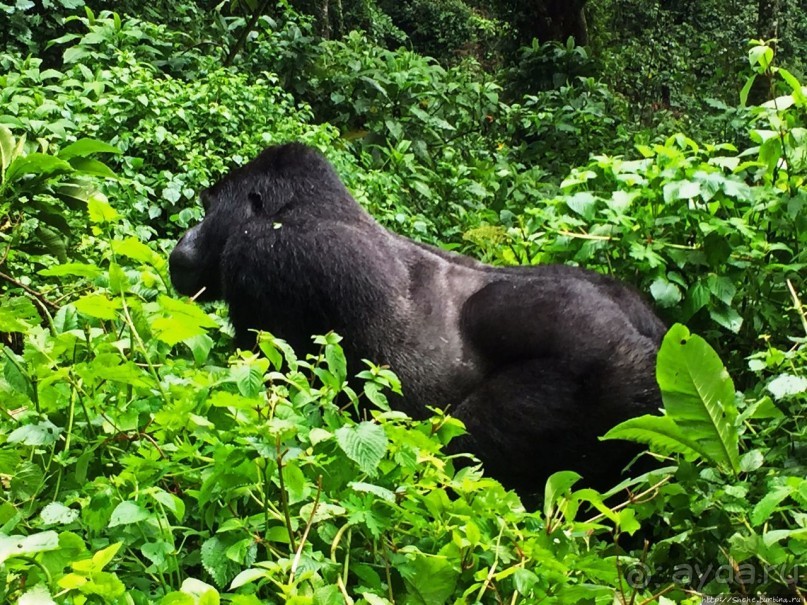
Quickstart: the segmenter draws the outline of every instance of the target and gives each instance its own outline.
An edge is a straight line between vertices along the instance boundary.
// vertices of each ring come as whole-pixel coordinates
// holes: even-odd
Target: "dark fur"
[[[202,299],[225,299],[240,347],[254,345],[253,329],[267,330],[290,342],[300,352],[311,351],[310,336],[334,330],[343,336],[349,367],[359,370],[362,357],[389,365],[402,380],[405,397],[395,405],[415,417],[424,417],[427,405],[446,407],[466,424],[470,434],[457,440],[455,448],[474,452],[493,476],[523,492],[540,491],[548,474],[561,469],[576,469],[593,485],[604,486],[616,480],[632,449],[616,442],[599,443],[596,437],[626,418],[655,411],[660,403],[654,370],[656,354],[665,327],[634,291],[610,278],[566,265],[502,269],[406,239],[383,228],[355,202],[327,161],[317,152],[298,143],[266,149],[258,158],[231,173],[203,195],[207,218],[184,235],[169,258],[172,279],[177,291],[191,296],[206,286]]]

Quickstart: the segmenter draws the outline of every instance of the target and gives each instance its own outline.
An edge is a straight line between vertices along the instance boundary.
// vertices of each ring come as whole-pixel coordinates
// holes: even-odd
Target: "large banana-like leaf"
[[[657,377],[665,410],[691,441],[696,441],[712,461],[737,473],[739,469],[738,435],[735,421],[737,416],[734,385],[716,352],[699,336],[690,334],[685,326],[677,324],[668,331],[658,355]]]

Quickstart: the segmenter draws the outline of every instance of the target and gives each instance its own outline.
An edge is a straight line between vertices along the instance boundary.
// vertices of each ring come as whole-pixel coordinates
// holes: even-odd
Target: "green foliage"
[[[82,36],[63,36],[61,43],[74,42],[64,50],[65,70],[45,69],[37,59],[23,60],[12,56],[0,57],[0,61],[10,69],[6,76],[1,76],[0,121],[49,142],[72,138],[83,132],[112,143],[123,153],[113,166],[121,184],[109,191],[127,211],[126,218],[144,226],[143,238],[154,236],[145,229],[147,222],[164,227],[170,217],[184,227],[200,213],[179,207],[231,167],[243,163],[272,141],[305,138],[314,143],[331,141],[329,129],[307,127],[310,115],[306,108],[296,109],[293,100],[277,86],[277,80],[270,74],[253,77],[218,67],[205,68],[204,78],[186,80],[173,78],[158,69],[167,65],[156,57],[171,54],[169,42],[143,45],[141,40],[160,33],[136,21],[123,22],[114,14],[104,13],[84,20],[90,32]],[[104,60],[106,69],[93,72],[83,64],[88,60]],[[47,85],[47,96],[43,95],[42,87]]]
[[[798,69],[780,67],[773,45],[755,40],[749,58],[753,78],[768,85],[772,100],[758,107],[735,107],[740,48],[742,12],[717,36],[699,34],[687,19],[701,14],[710,28],[724,11],[715,2],[648,4],[590,0],[589,6],[635,28],[633,39],[615,38],[608,54],[559,44],[530,46],[513,72],[493,74],[469,59],[448,68],[411,51],[379,48],[375,40],[401,41],[404,33],[371,1],[344,4],[345,15],[372,15],[376,30],[325,42],[316,37],[314,21],[282,4],[247,28],[255,4],[147,3],[127,0],[118,7],[135,17],[88,11],[68,17],[68,3],[55,3],[47,15],[25,2],[0,8],[11,19],[0,69],[0,483],[0,601],[11,603],[120,604],[535,603],[693,602],[730,591],[792,597],[807,591],[797,566],[805,558],[807,356],[805,307],[805,94]],[[398,232],[502,264],[577,263],[635,282],[673,322],[657,362],[665,414],[630,420],[608,434],[646,444],[660,465],[602,494],[580,486],[578,474],[563,471],[550,477],[534,513],[462,456],[448,456],[443,447],[464,429],[445,412],[417,422],[394,410],[394,393],[406,387],[385,367],[347,368],[338,335],[315,336],[320,353],[302,360],[282,341],[263,333],[257,351],[234,352],[224,311],[171,296],[165,256],[179,230],[198,218],[197,192],[271,143],[298,138],[324,148],[359,201]],[[437,3],[431,24],[401,5],[424,35],[423,44],[466,37],[462,3]],[[590,73],[602,61],[610,83],[635,96],[631,104]],[[637,131],[636,110],[654,113],[655,131]],[[679,116],[665,110],[661,86],[668,81]],[[684,113],[706,89],[712,98],[694,115]],[[679,78],[682,69],[695,67],[707,76]],[[487,16],[473,24],[492,34]],[[684,125],[692,136],[665,134]],[[488,10],[478,2],[470,19]]]
[[[469,55],[481,57],[487,54],[485,46],[490,45],[493,39],[491,33],[495,32],[500,25],[493,21],[485,18],[462,0],[405,0],[398,2],[381,0],[378,5],[390,18],[397,28],[405,32],[412,47],[418,53],[445,61],[450,61],[458,56]]]
[[[49,40],[60,32],[65,17],[85,5],[84,0],[53,0],[46,2],[37,3],[32,0],[7,0],[0,3],[0,10],[3,26],[0,30],[0,41],[2,50],[12,49],[27,52],[36,52]]]
[[[804,345],[787,352],[773,349],[754,355],[749,365],[753,371],[769,375],[744,397],[735,395],[731,381],[712,348],[679,325],[669,330],[659,355],[658,373],[666,414],[660,418],[647,416],[628,421],[611,430],[606,438],[625,438],[648,444],[659,456],[682,455],[673,482],[658,481],[655,503],[635,509],[637,520],[650,515],[664,524],[654,530],[666,539],[648,549],[639,568],[646,586],[658,590],[666,578],[677,577],[677,582],[704,592],[718,590],[727,578],[753,585],[755,592],[761,582],[798,581],[798,566],[803,557],[803,510],[807,502],[803,446],[806,428],[800,410],[807,396],[807,380],[802,379],[807,362]],[[706,566],[718,559],[725,552],[734,570],[726,575],[705,572]],[[771,438],[776,431],[785,442],[772,446]],[[679,561],[688,552],[686,565]]]
[[[88,156],[98,153],[119,153],[118,149],[103,142],[85,138],[68,145],[55,154],[48,153],[47,141],[40,140],[36,151],[27,152],[26,137],[15,138],[9,129],[0,124],[0,217],[7,217],[11,227],[2,237],[7,247],[6,256],[12,247],[19,251],[28,252],[43,250],[62,261],[67,261],[67,239],[71,234],[71,227],[65,216],[67,210],[82,210],[95,199],[103,196],[95,190],[86,177],[114,178],[115,174],[103,163]]]
[[[734,386],[716,353],[702,338],[690,335],[685,327],[678,324],[671,328],[665,337],[658,355],[658,380],[666,415],[661,417],[648,415],[628,420],[609,431],[605,438],[629,439],[649,444],[656,450],[680,453],[686,455],[696,454],[723,468],[736,474],[739,470],[738,440],[736,426],[737,410],[734,404]]]
[[[590,78],[595,76],[596,70],[594,62],[585,47],[576,45],[572,37],[564,44],[557,42],[540,43],[536,38],[531,44],[520,49],[517,64],[508,70],[507,79],[510,87],[516,94],[534,94],[540,91],[555,90],[572,83],[579,78]]]
[[[766,150],[761,147],[738,153],[731,145],[701,146],[680,134],[662,144],[637,146],[643,158],[630,161],[622,157],[596,156],[586,167],[574,170],[561,184],[562,194],[526,212],[526,217],[507,231],[509,247],[497,247],[495,255],[507,263],[576,262],[613,271],[622,276],[637,274],[641,289],[649,292],[672,320],[684,322],[724,343],[727,350],[752,347],[762,326],[780,335],[795,333],[797,317],[786,311],[793,301],[787,285],[788,278],[801,290],[805,264],[805,208],[803,192],[790,188],[788,178],[801,183],[801,173],[790,175],[764,161]],[[770,183],[775,178],[779,183],[775,189]]]
[[[0,390],[7,407],[0,450],[8,492],[2,496],[4,600],[14,603],[51,596],[62,602],[116,603],[125,594],[136,602],[185,603],[187,593],[202,601],[222,592],[261,603],[311,598],[339,602],[341,597],[377,602],[407,600],[442,603],[474,596],[481,602],[495,602],[495,595],[520,594],[530,599],[557,593],[562,602],[575,602],[578,577],[589,578],[593,594],[610,594],[602,578],[615,582],[620,570],[614,561],[603,566],[597,548],[573,541],[561,528],[576,523],[574,513],[564,508],[564,521],[548,535],[540,531],[540,518],[523,511],[515,497],[471,467],[455,473],[452,459],[440,450],[459,429],[458,422],[442,415],[418,422],[365,400],[362,421],[345,411],[361,398],[345,381],[347,371],[337,336],[318,337],[321,354],[304,360],[296,357],[286,344],[265,334],[259,344],[265,356],[240,351],[222,365],[210,350],[219,320],[162,293],[164,286],[146,294],[139,285],[165,275],[165,262],[137,242],[112,243],[101,270],[107,284],[61,308],[49,328],[27,325],[24,350],[18,354],[4,348]],[[363,377],[380,385],[393,381],[389,373],[370,368]],[[60,274],[98,274],[72,265]],[[552,575],[539,577],[539,569],[552,561]],[[94,218],[98,228],[109,228],[104,214]],[[566,488],[555,487],[558,500],[568,497]]]

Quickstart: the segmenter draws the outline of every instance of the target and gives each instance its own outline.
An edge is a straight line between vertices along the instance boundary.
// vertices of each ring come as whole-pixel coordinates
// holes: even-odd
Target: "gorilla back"
[[[655,411],[661,403],[653,369],[664,326],[633,290],[606,276],[567,266],[499,268],[406,239],[383,228],[353,200],[329,163],[316,151],[298,143],[270,148],[202,194],[206,218],[182,237],[170,256],[171,277],[177,291],[206,300],[225,299],[240,347],[254,346],[254,330],[266,330],[288,341],[300,352],[311,351],[311,335],[335,330],[343,336],[349,367],[357,368],[362,358],[389,365],[401,379],[405,396],[394,404],[414,417],[424,417],[427,405],[446,407],[466,424],[469,434],[454,441],[453,449],[475,453],[494,477],[524,493],[539,491],[549,473],[568,468],[582,473],[590,485],[607,488],[635,450],[626,444],[598,441],[597,437],[626,418]]]

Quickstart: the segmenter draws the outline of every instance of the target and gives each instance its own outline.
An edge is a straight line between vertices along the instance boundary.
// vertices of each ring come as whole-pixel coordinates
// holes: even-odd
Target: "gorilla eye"
[[[251,205],[253,211],[257,213],[262,211],[263,208],[261,195],[258,193],[253,191],[248,194],[248,198]]]

